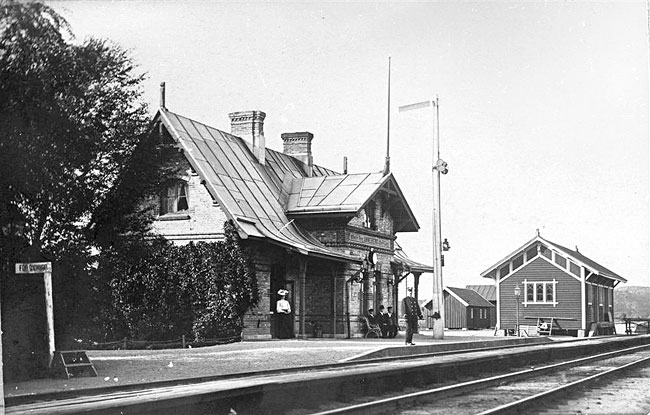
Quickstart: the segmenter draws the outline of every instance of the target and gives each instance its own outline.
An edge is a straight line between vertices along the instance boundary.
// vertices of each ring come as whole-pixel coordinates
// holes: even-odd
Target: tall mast
[[[383,172],[384,177],[390,173],[390,76],[391,62],[391,58],[389,55],[388,60],[388,89],[387,112],[387,136],[386,155],[385,164]]]

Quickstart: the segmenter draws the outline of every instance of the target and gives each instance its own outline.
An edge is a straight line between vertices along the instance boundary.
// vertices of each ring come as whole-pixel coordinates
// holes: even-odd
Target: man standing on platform
[[[407,324],[406,337],[405,341],[406,345],[415,345],[412,341],[413,333],[417,330],[418,320],[423,318],[421,311],[416,299],[413,296],[413,288],[408,286],[407,290],[408,294],[402,301],[405,319]]]
[[[392,306],[388,306],[390,307],[387,307],[388,312],[387,313],[389,325],[388,328],[388,337],[391,338],[395,338],[398,333],[398,328],[397,315],[393,313]]]

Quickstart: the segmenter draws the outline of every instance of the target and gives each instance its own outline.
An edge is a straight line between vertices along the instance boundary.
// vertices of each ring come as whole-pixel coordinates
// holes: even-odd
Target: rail
[[[461,396],[468,406],[467,397],[478,390],[498,385],[506,384],[536,376],[540,377],[547,374],[576,366],[589,364],[593,362],[628,354],[632,352],[645,351],[650,350],[650,345],[643,345],[570,360],[539,367],[534,367],[511,373],[507,373],[445,386],[395,396],[358,404],[350,405],[324,411],[311,413],[311,415],[330,415],[353,414],[382,413],[392,413],[404,408],[417,406],[421,402],[425,405],[435,400],[436,406],[441,407],[441,400],[452,397]],[[645,357],[614,369],[605,371],[562,386],[554,388],[501,405],[482,412],[478,415],[484,415],[502,413],[522,413],[521,408],[529,405],[533,402],[592,381],[600,377],[608,376],[621,370],[625,370],[635,365],[644,364],[650,361],[650,357]]]

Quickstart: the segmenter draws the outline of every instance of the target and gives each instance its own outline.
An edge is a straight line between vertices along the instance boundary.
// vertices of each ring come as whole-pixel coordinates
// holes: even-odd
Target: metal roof
[[[445,287],[445,290],[458,299],[463,302],[465,306],[488,307],[493,307],[495,306],[485,298],[472,289],[467,289],[452,287]]]
[[[433,273],[434,270],[432,266],[422,264],[411,259],[406,255],[401,247],[395,242],[395,251],[394,258],[393,262],[405,265],[409,268],[411,272],[429,273]]]
[[[155,118],[160,120],[173,138],[177,142],[195,171],[200,175],[211,195],[222,207],[226,215],[235,223],[242,238],[253,237],[266,238],[272,242],[291,247],[303,254],[325,256],[334,259],[360,261],[360,258],[348,255],[323,246],[318,240],[302,230],[287,218],[281,202],[283,198],[283,184],[287,177],[295,178],[301,177],[304,171],[304,164],[294,158],[266,148],[266,164],[262,165],[258,163],[245,140],[161,108]],[[314,170],[315,174],[334,174],[335,172],[317,166]]]
[[[389,211],[393,219],[395,231],[417,231],[419,226],[398,185],[392,174],[385,175],[379,173],[366,173],[297,178],[292,181],[286,208],[289,217],[312,215],[318,214],[355,215],[380,191],[384,191],[395,196],[396,203],[390,203]]]
[[[515,257],[528,249],[534,244],[538,242],[554,248],[574,262],[583,266],[592,271],[596,274],[606,278],[622,282],[627,282],[627,280],[610,270],[585,256],[579,252],[567,248],[543,238],[538,233],[538,235],[517,249],[512,252],[507,256],[480,274],[482,277],[493,278],[494,280],[494,275],[488,275]]]
[[[480,295],[489,301],[497,301],[496,294],[496,285],[468,285],[464,288],[476,291]]]

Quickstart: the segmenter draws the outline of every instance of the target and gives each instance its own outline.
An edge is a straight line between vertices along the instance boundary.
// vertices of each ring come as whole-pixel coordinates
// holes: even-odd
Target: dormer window
[[[189,209],[188,196],[188,183],[182,180],[178,180],[170,183],[164,191],[162,192],[160,200],[160,215],[175,213],[185,212]]]

